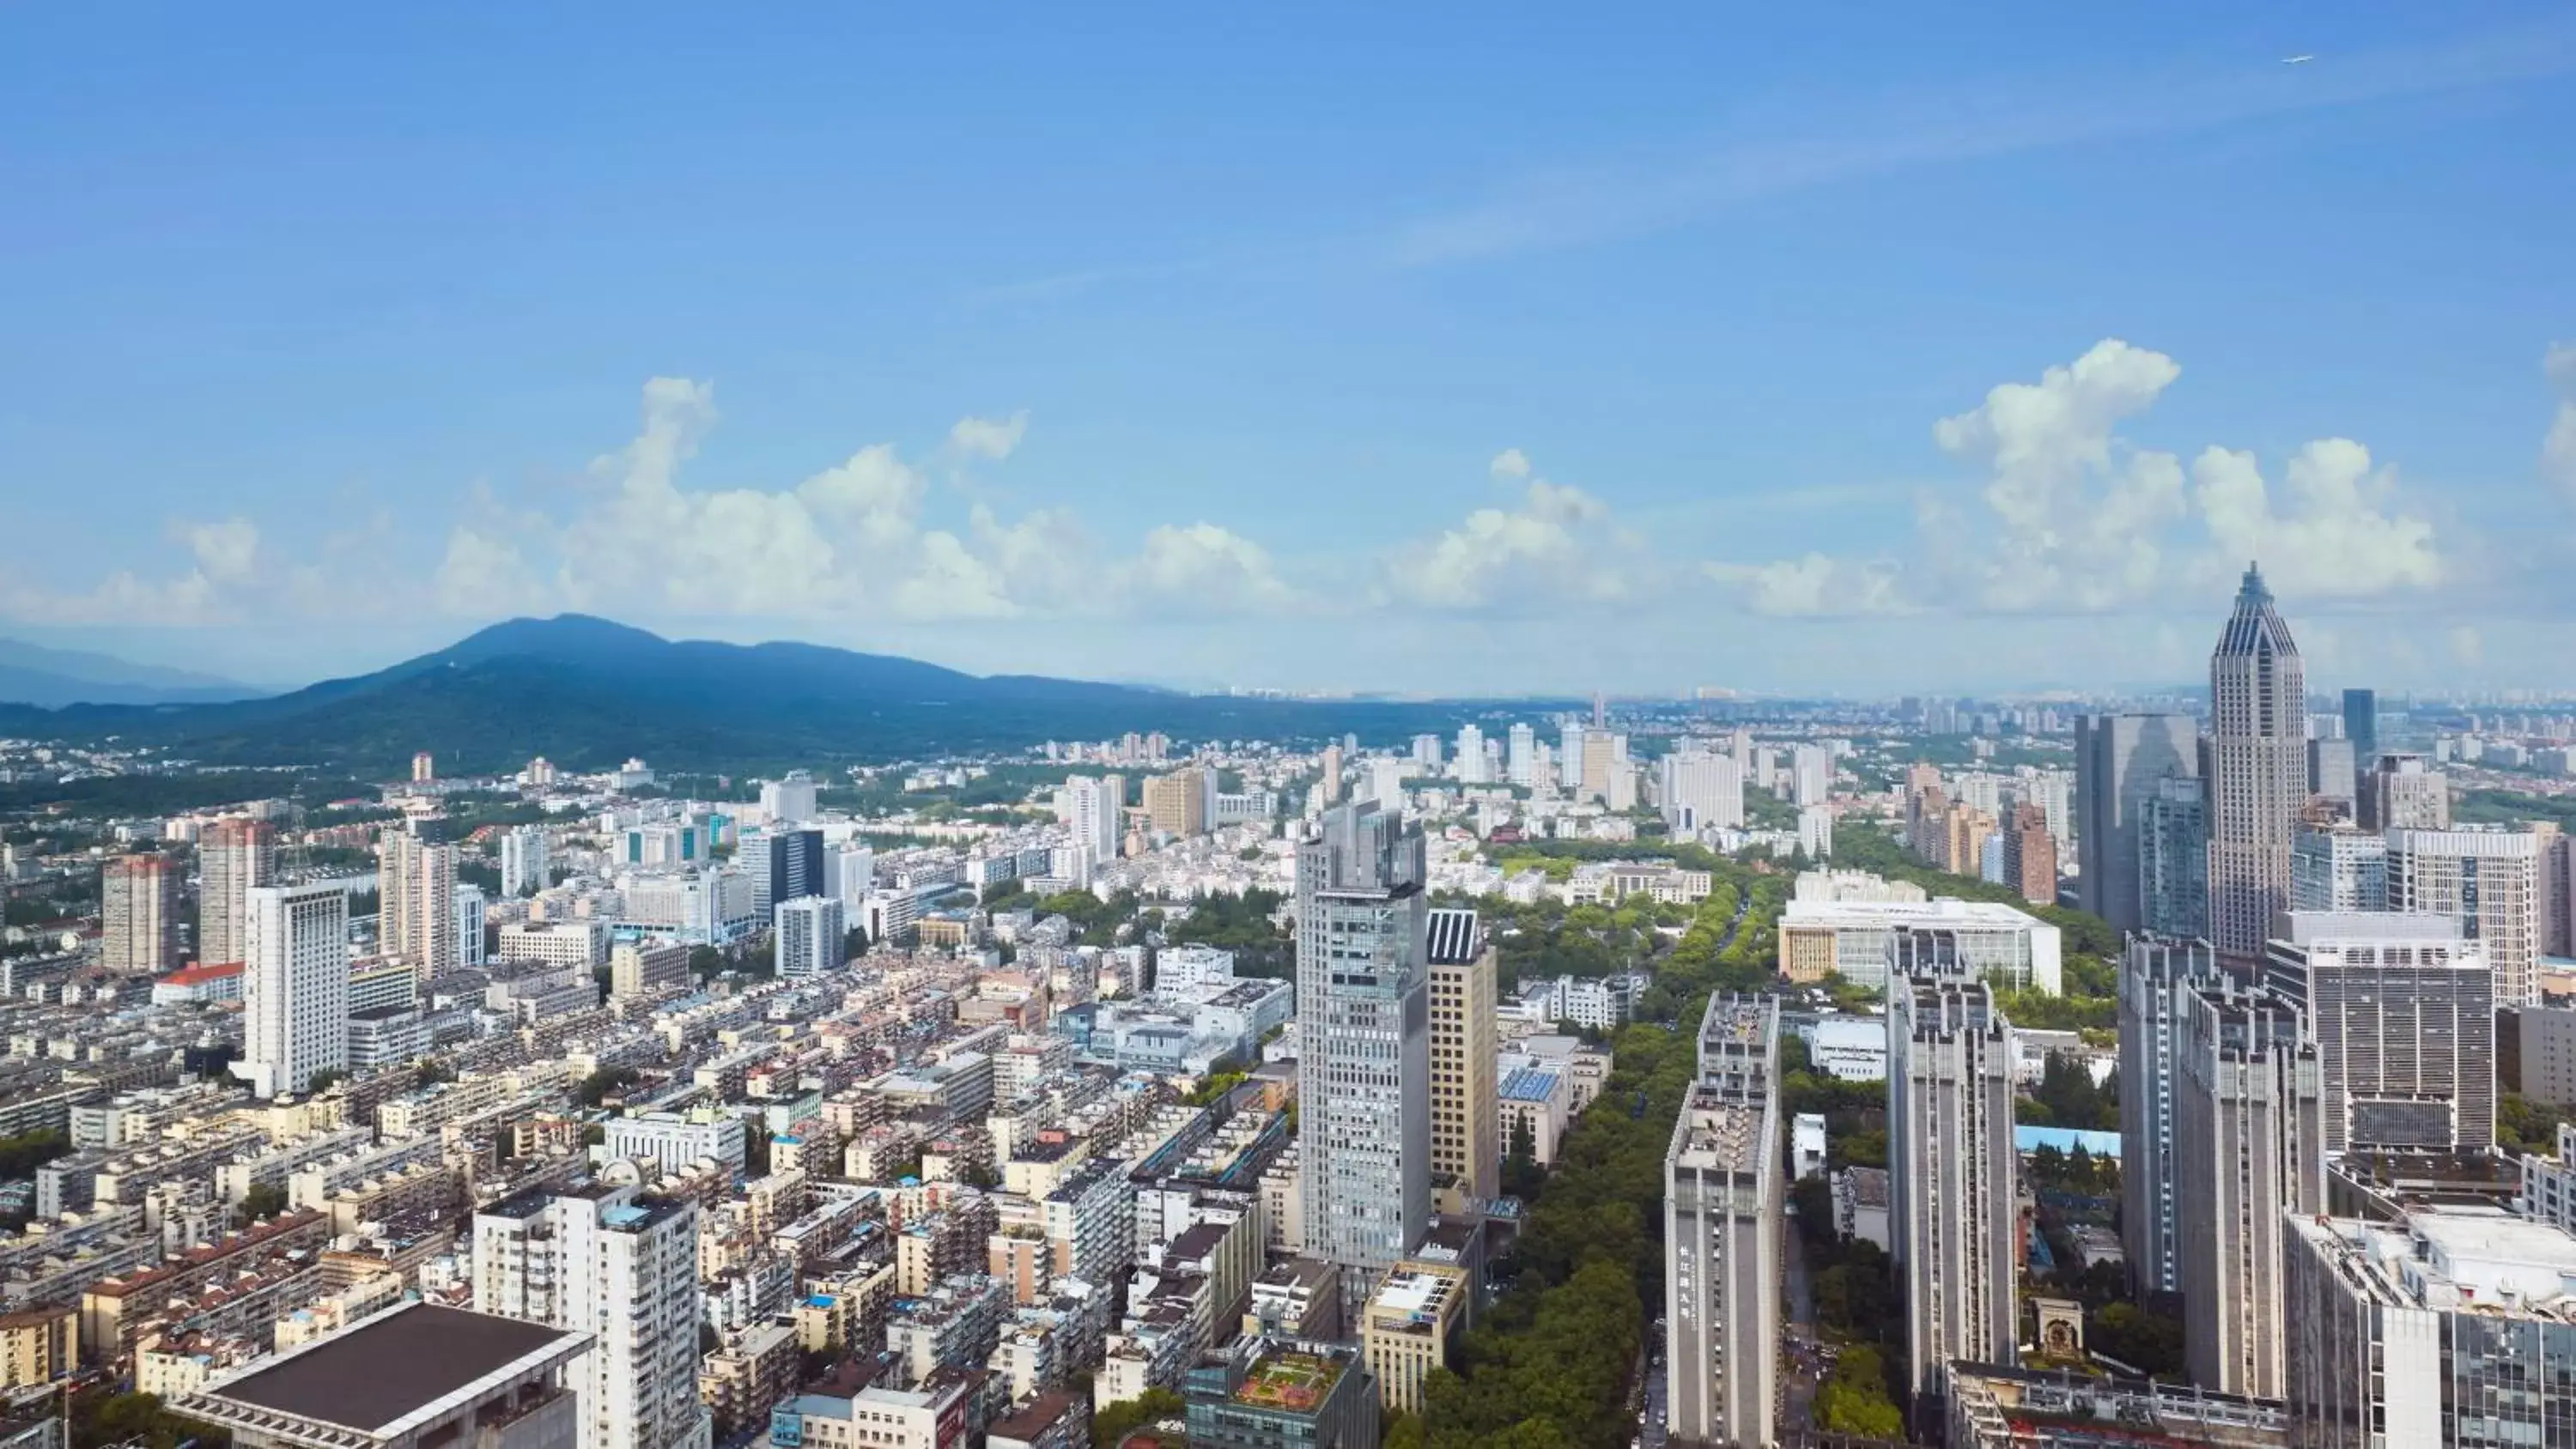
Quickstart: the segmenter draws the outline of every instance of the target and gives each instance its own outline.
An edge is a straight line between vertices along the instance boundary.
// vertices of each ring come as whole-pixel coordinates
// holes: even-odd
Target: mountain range
[[[673,640],[598,617],[567,615],[494,624],[449,647],[372,673],[260,698],[191,702],[79,703],[52,709],[0,704],[0,734],[71,739],[122,738],[210,765],[305,766],[374,778],[398,775],[416,750],[432,751],[444,775],[512,769],[540,753],[569,769],[599,769],[637,755],[664,769],[750,771],[835,760],[886,760],[1024,747],[1052,739],[1100,739],[1158,730],[1188,738],[1316,738],[1350,729],[1439,728],[1460,714],[1455,707],[1367,702],[1324,703],[1211,696],[1029,675],[976,676],[915,660],[784,641],[751,645]]]
[[[76,704],[125,705],[238,700],[262,693],[257,689],[211,675],[133,663],[104,654],[54,649],[0,638],[0,702],[55,708]]]

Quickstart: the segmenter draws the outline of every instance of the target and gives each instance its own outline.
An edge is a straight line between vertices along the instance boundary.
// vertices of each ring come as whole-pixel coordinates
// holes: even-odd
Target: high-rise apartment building
[[[1124,777],[1118,775],[1069,777],[1060,796],[1062,803],[1059,814],[1077,844],[1090,847],[1094,863],[1114,862],[1119,856],[1123,837]],[[1328,770],[1328,780],[1339,772]]]
[[[2222,978],[2184,988],[2178,1016],[2173,1154],[2187,1358],[2195,1385],[2223,1392],[2271,1399],[2282,1393],[2282,1215],[2319,1213],[2325,1206],[2321,1063],[2295,1001],[2264,988],[2242,989]]]
[[[2360,823],[2370,829],[2447,829],[2451,823],[2447,776],[2431,767],[2421,754],[2384,753],[2365,766],[2367,773],[2361,784]]]
[[[2128,940],[2118,984],[2122,1218],[2124,1254],[2132,1288],[2142,1295],[2180,1293],[2182,1284],[2175,1178],[2175,1112],[2181,1008],[2190,987],[2219,976],[2214,956],[2206,941],[2132,935]]]
[[[2285,918],[2286,934],[2270,943],[2264,981],[2302,1003],[2322,1068],[2324,1143],[2328,1153],[2371,1150],[2485,1153],[2494,1143],[2495,1083],[2493,979],[2476,942],[2464,940],[2457,920],[2437,915],[2290,912]]]
[[[2386,836],[2340,824],[2330,825],[2302,824],[2294,835],[2290,911],[2381,912],[2389,909]]]
[[[454,888],[453,896],[458,965],[471,970],[487,965],[486,932],[488,913],[488,900],[478,885],[460,883]]]
[[[181,966],[180,928],[182,871],[175,859],[159,853],[141,853],[111,857],[101,870],[102,930],[102,966],[115,974],[162,975]]]
[[[817,827],[793,827],[745,834],[737,854],[752,887],[755,910],[766,917],[779,903],[825,893],[828,883],[824,871],[823,834]]]
[[[1508,730],[1507,766],[1510,784],[1522,788],[1531,788],[1536,784],[1537,744],[1534,728],[1526,723],[1514,723]]]
[[[1827,803],[1834,771],[1833,754],[1825,745],[1801,743],[1793,748],[1791,768],[1792,803],[1801,806],[1815,806]]]
[[[1677,1119],[1666,1159],[1665,1328],[1669,1370],[1668,1421],[1672,1443],[1681,1447],[1774,1443],[1784,1202],[1777,997],[1712,995],[1700,1027],[1698,1070]]]
[[[1329,744],[1321,753],[1320,762],[1322,802],[1328,806],[1340,802],[1343,790],[1344,750],[1340,744]]]
[[[2045,813],[2037,804],[2016,804],[2011,819],[2002,830],[2004,883],[2019,892],[2031,904],[2054,905],[2057,898],[2057,856],[2055,839],[2049,829]]]
[[[1473,910],[1443,908],[1427,912],[1426,943],[1428,978],[1432,1182],[1436,1193],[1453,1194],[1466,1201],[1444,1205],[1444,1210],[1464,1212],[1499,1195],[1500,1155],[1496,1070],[1497,957]]]
[[[2142,814],[2167,776],[2196,779],[2198,772],[2197,723],[2188,715],[2135,713],[2079,717],[2076,723],[2075,833],[2081,868],[2076,884],[2081,905],[2123,932],[2149,929],[2139,894]]]
[[[1487,784],[1487,755],[1485,741],[1480,727],[1470,723],[1461,726],[1456,736],[1454,773],[1457,780],[1463,784]]]
[[[1661,757],[1658,795],[1669,833],[1685,839],[1711,828],[1741,829],[1744,823],[1743,778],[1740,766],[1729,756],[1687,749]]]
[[[2018,1213],[2013,1113],[2017,1051],[2013,1031],[1980,981],[1891,979],[1889,986],[1888,1139],[1891,1249],[1907,1306],[1908,1392],[1918,1398],[1943,1396],[1945,1367],[1954,1360],[2012,1364],[2017,1352]]]
[[[1417,1245],[1431,1216],[1430,1075],[1424,841],[1420,830],[1370,800],[1329,809],[1297,850],[1297,999],[1300,1051],[1299,1169],[1308,1255],[1341,1265],[1347,1322],[1356,1322],[1376,1279]]]
[[[457,970],[462,963],[456,928],[456,849],[444,842],[444,820],[417,817],[404,828],[387,827],[378,841],[379,912],[378,945],[383,954],[411,967],[417,978],[424,981]]]
[[[2541,837],[2527,830],[2465,827],[2447,830],[2392,828],[2387,832],[2386,869],[2389,906],[2396,911],[2447,916],[2459,921],[2462,936],[2478,945],[2494,978],[2494,1003],[2499,1006],[2518,1006],[2538,1001],[2538,968],[2542,936]]]
[[[709,1449],[712,1423],[697,1394],[698,1338],[703,1311],[697,1272],[697,1205],[687,1199],[653,1196],[636,1187],[590,1183],[568,1188],[540,1188],[477,1211],[473,1220],[474,1308],[478,1311],[588,1333],[593,1345],[565,1373],[579,1395],[580,1431],[576,1449]]]
[[[1200,766],[1189,766],[1167,774],[1146,778],[1143,787],[1143,806],[1152,830],[1175,839],[1206,834],[1211,827],[1206,808],[1210,795],[1208,770]]]
[[[2181,939],[2205,939],[2209,930],[2209,816],[2203,781],[2193,777],[2168,775],[2154,782],[2154,789],[2141,805],[2135,824],[2136,898],[2144,932]]]
[[[411,782],[417,784],[425,784],[434,783],[436,779],[433,755],[427,751],[415,752],[411,766]]]
[[[196,957],[201,966],[245,962],[244,919],[248,889],[277,883],[277,831],[273,823],[263,820],[223,819],[208,827],[198,844],[200,883]]]
[[[843,902],[829,895],[811,895],[778,902],[773,913],[776,975],[783,980],[818,976],[841,970],[844,965],[845,915]]]
[[[2305,1449],[2396,1449],[2400,1446],[2550,1446],[2566,1438],[2576,1420],[2576,1343],[2565,1285],[2576,1280],[2576,1240],[2560,1227],[2475,1208],[2425,1208],[2395,1223],[2285,1214],[2286,1397],[2295,1443]]]
[[[550,884],[548,839],[542,826],[522,825],[502,835],[500,850],[501,891],[506,898],[519,899],[545,889]]]
[[[2210,750],[2210,937],[2222,961],[2243,971],[2260,962],[2273,916],[2287,905],[2292,830],[2306,798],[2304,672],[2298,649],[2257,569],[2248,566],[2232,615],[2211,658],[2212,738]]]
[[[2374,768],[2380,753],[2380,735],[2375,690],[2348,688],[2341,693],[2343,736],[2351,746],[2356,773]]]
[[[1617,788],[1615,778],[1627,769],[1627,741],[1625,735],[1616,735],[1604,729],[1593,729],[1583,732],[1580,765],[1580,797],[1610,803]]]
[[[244,1057],[233,1070],[263,1098],[305,1092],[316,1073],[348,1069],[351,968],[346,894],[335,882],[284,887],[258,885],[247,890],[244,915]]]

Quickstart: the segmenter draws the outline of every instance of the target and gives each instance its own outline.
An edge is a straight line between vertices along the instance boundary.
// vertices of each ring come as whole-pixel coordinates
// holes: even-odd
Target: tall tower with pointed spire
[[[2248,971],[2259,963],[2273,915],[2285,907],[2294,823],[2306,797],[2304,674],[2299,652],[2257,568],[2249,563],[2232,614],[2211,659],[2212,739],[2209,775],[2209,919],[2211,938],[2223,963]]]

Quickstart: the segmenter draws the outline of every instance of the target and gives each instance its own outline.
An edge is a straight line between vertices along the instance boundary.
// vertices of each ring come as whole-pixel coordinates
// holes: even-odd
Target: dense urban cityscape
[[[2312,5],[1196,5],[122,4],[0,6],[0,1449],[2576,1449],[2576,215],[2576,4]]]
[[[667,778],[648,760],[451,770],[428,739],[400,777],[339,798],[105,739],[4,742],[0,1309],[12,1448],[578,1443],[591,1449],[1380,1445],[2552,1444],[2576,1413],[2576,1127],[2576,856],[2562,830],[2576,768],[2576,708],[2544,701],[2395,699],[2311,688],[2284,606],[2250,567],[2211,654],[2205,697],[1808,703],[1728,696],[1460,706],[1447,732],[1219,741],[1150,732],[966,756]]]

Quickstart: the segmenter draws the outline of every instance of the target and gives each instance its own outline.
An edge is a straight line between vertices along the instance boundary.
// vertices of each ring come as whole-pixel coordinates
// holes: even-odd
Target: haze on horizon
[[[1462,695],[1739,690],[1854,694],[2193,683],[2241,572],[2259,558],[2323,688],[2571,687],[2557,562],[2576,531],[2576,193],[2576,14],[2544,4],[2362,5],[2273,15],[2192,3],[2131,16],[1647,13],[1607,24],[1531,7],[1217,15],[660,16],[641,26],[482,5],[415,13],[16,10],[0,16],[0,172],[26,224],[0,231],[1,636],[282,685],[379,668],[507,617],[578,609],[683,638],[800,639],[968,668],[1168,683]]]

